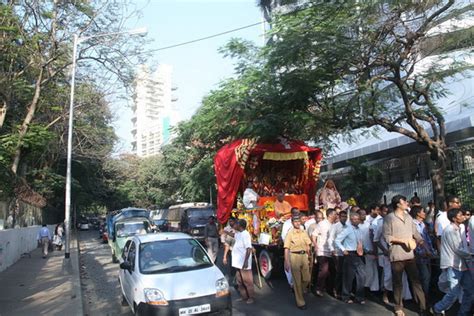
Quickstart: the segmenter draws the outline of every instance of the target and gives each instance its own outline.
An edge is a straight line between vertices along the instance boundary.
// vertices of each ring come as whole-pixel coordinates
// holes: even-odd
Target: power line
[[[209,39],[227,34],[241,30],[252,27],[263,24],[261,23],[263,22],[259,22],[233,29],[219,33],[204,37],[184,42],[175,44],[168,46],[158,48],[147,51],[144,53],[149,53],[164,50],[173,48],[186,45],[197,42]]]
[[[205,40],[220,36],[241,30],[259,25],[266,22],[262,21],[258,22],[233,29],[212,35],[192,40],[163,47],[158,48],[143,52],[144,53],[150,53],[159,51],[169,49],[186,45]],[[309,7],[307,6],[302,6],[300,7],[295,9],[285,13],[280,14],[283,16],[293,14],[309,9]]]

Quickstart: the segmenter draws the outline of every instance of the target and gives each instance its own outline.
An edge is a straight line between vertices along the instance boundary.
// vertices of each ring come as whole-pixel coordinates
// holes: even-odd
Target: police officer
[[[311,241],[304,229],[301,226],[301,220],[299,215],[293,215],[292,220],[293,228],[288,233],[284,241],[285,261],[284,263],[286,272],[290,270],[290,266],[294,285],[294,289],[297,307],[302,310],[306,309],[306,304],[303,295],[304,290],[308,287],[310,281],[309,260],[310,249]]]

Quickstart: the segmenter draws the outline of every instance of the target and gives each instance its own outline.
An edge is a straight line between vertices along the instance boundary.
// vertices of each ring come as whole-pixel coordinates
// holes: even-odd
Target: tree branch
[[[449,0],[445,5],[436,11],[424,21],[422,25],[420,26],[416,32],[416,38],[423,36],[429,26],[430,23],[444,12],[450,8],[455,2],[454,0]]]

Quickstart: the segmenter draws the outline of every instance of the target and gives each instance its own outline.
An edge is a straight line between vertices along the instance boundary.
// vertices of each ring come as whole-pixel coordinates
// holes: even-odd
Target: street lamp
[[[67,156],[66,186],[65,193],[65,231],[66,235],[65,254],[66,259],[70,258],[70,231],[71,195],[71,168],[72,152],[73,118],[74,102],[75,80],[77,53],[77,48],[79,44],[92,38],[106,37],[110,36],[127,34],[132,35],[144,35],[148,32],[146,28],[140,28],[131,30],[119,32],[103,33],[82,37],[77,34],[74,34],[73,49],[72,62],[71,79],[70,83],[71,87],[70,94],[69,119],[68,125]]]

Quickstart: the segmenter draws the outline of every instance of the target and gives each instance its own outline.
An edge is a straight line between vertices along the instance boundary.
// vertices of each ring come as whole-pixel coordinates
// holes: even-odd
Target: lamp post
[[[135,29],[127,31],[106,33],[102,33],[84,37],[79,37],[79,34],[74,34],[73,41],[73,46],[72,65],[70,86],[71,84],[70,94],[69,117],[68,125],[67,156],[66,184],[65,193],[65,231],[66,235],[65,250],[65,258],[70,259],[70,233],[71,229],[70,224],[71,202],[71,172],[72,150],[73,122],[74,99],[76,66],[77,58],[77,49],[79,44],[92,38],[104,37],[127,34],[132,35],[144,35],[148,32],[146,28]]]

